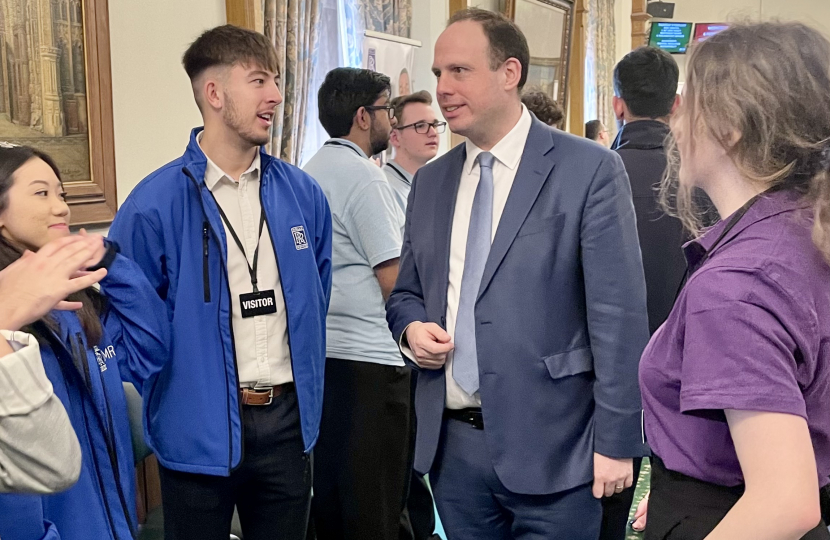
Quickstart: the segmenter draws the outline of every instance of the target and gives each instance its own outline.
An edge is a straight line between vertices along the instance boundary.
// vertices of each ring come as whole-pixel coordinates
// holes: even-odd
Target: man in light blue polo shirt
[[[318,93],[319,119],[331,137],[304,168],[318,182],[327,196],[333,217],[332,296],[327,321],[327,352],[322,423],[315,453],[313,516],[318,539],[358,539],[397,540],[409,473],[410,405],[410,375],[385,321],[385,302],[395,284],[402,241],[401,226],[403,216],[383,172],[367,158],[386,149],[394,125],[393,108],[389,105],[390,81],[385,75],[361,69],[339,68],[329,72]]]

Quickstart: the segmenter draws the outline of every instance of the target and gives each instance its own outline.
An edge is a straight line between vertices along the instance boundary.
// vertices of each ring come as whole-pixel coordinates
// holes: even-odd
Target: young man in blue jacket
[[[325,321],[331,287],[331,217],[324,193],[310,176],[261,150],[269,140],[276,107],[281,103],[276,52],[262,34],[227,25],[207,31],[190,46],[183,59],[205,127],[194,129],[184,155],[148,176],[133,191],[120,210],[109,233],[126,255],[138,263],[165,302],[172,329],[172,352],[164,371],[144,381],[143,391],[147,440],[160,461],[166,539],[171,540],[227,540],[234,507],[238,508],[245,540],[304,539],[308,517],[311,483],[311,453],[317,439],[321,414],[325,349]]]

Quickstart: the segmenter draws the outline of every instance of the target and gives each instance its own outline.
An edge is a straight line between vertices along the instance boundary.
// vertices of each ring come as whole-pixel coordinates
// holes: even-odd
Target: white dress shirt
[[[465,262],[467,238],[474,197],[480,177],[480,171],[477,159],[482,150],[467,139],[466,146],[466,158],[460,181],[452,223],[449,269],[449,282],[447,294],[446,330],[454,340],[457,313],[459,304],[463,271]],[[499,222],[515,178],[532,122],[531,116],[523,104],[521,116],[514,128],[489,151],[495,158],[493,169],[493,210],[491,243],[495,236]],[[446,374],[446,408],[457,409],[481,406],[480,394],[469,395],[457,384],[452,375],[453,353],[448,354],[445,366]]]
[[[274,289],[277,312],[243,319],[241,315],[240,294],[252,293],[251,278],[246,258],[253,267],[253,257],[257,246],[261,208],[260,199],[260,157],[258,152],[250,167],[235,181],[208,158],[205,176],[205,183],[226,216],[245,248],[245,254],[240,250],[223,220],[227,244],[228,276],[232,305],[232,322],[240,386],[253,388],[273,386],[293,381],[293,376],[288,342],[286,309],[275,255],[267,224],[263,229],[259,245],[257,277],[259,291]]]

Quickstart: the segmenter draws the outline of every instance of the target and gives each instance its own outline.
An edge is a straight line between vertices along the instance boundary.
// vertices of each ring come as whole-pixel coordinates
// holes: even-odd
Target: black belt
[[[464,422],[470,424],[476,429],[484,430],[483,414],[480,408],[466,408],[464,409],[445,409],[443,417]]]

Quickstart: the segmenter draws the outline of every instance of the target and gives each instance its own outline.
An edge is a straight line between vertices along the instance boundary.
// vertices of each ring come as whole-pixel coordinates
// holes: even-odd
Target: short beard
[[[383,152],[388,149],[389,143],[389,137],[388,133],[385,137],[380,138],[376,138],[375,135],[380,132],[380,130],[376,130],[374,120],[373,121],[370,127],[370,137],[371,155],[373,156],[379,154]]]
[[[234,130],[241,139],[250,144],[258,147],[267,144],[270,140],[270,134],[263,136],[252,132],[243,128],[243,122],[238,113],[235,103],[228,93],[224,93],[225,103],[223,110],[223,119],[226,125]]]

